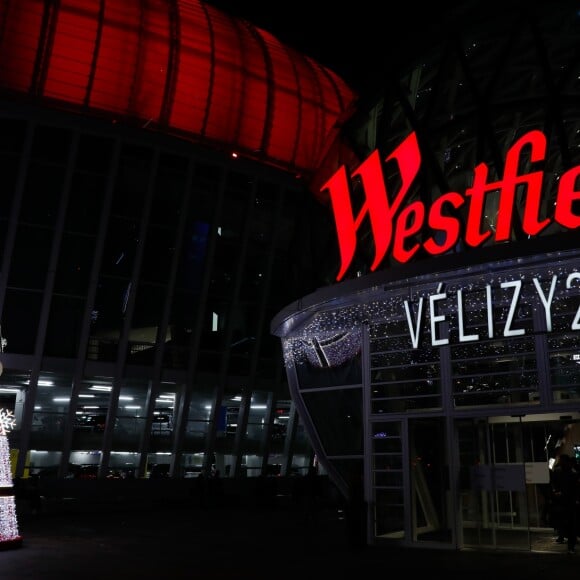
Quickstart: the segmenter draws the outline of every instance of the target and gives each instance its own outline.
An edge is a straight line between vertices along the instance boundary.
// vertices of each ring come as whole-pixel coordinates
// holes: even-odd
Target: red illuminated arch
[[[351,109],[356,94],[337,75],[308,57],[284,45],[270,34],[244,20],[234,18],[198,0],[105,0],[89,2],[85,0],[0,0],[0,89],[2,93],[31,98],[82,111],[140,123],[148,128],[177,134],[183,137],[234,148],[241,154],[290,171],[309,174],[322,165],[337,135],[337,125]]]

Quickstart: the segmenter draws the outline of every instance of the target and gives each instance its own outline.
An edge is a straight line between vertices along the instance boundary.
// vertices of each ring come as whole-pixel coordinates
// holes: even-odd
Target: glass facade
[[[397,53],[380,89],[359,108],[346,127],[362,162],[334,173],[320,197],[328,196],[335,224],[339,260],[327,260],[327,286],[287,306],[272,319],[271,331],[281,338],[291,392],[319,458],[347,498],[364,510],[367,542],[455,548],[493,548],[558,551],[547,516],[551,472],[561,452],[580,458],[580,395],[577,366],[580,359],[578,217],[577,179],[579,163],[578,62],[575,56],[579,18],[573,2],[495,13],[485,2],[470,2],[461,10],[441,10],[443,27],[432,27],[433,37]]]
[[[576,249],[551,252],[393,279],[388,272],[381,272],[344,284],[334,300],[328,300],[324,289],[307,297],[308,310],[283,310],[274,329],[281,335],[292,396],[304,418],[318,458],[348,497],[353,494],[360,476],[365,482],[369,541],[435,542],[447,545],[543,549],[543,537],[551,533],[543,512],[542,493],[559,452],[576,456],[580,445],[580,390],[576,379],[580,345],[580,253]],[[457,529],[449,511],[462,501],[480,501],[477,516],[465,511]],[[513,503],[520,503],[525,509],[508,508]],[[463,436],[472,450],[463,449]],[[510,530],[506,537],[501,536],[506,525]]]
[[[0,398],[3,407],[15,412],[16,424],[9,443],[17,453],[13,471],[19,477],[37,474],[64,477],[193,477],[202,469],[218,469],[224,477],[301,474],[311,465],[314,457],[289,396],[278,340],[269,333],[269,321],[278,309],[304,291],[306,281],[294,264],[294,251],[301,243],[301,213],[309,204],[310,193],[292,176],[255,163],[232,158],[169,137],[125,129],[63,113],[6,103],[0,116],[0,166],[3,176],[0,236],[3,275],[0,284],[0,315],[3,344]]]

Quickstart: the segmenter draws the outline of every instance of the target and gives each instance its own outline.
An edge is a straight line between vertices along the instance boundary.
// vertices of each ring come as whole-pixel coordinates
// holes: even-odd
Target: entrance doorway
[[[370,467],[373,497],[371,504],[373,508],[370,520],[374,526],[370,531],[375,541],[393,541],[405,544],[424,544],[455,547],[454,526],[449,473],[449,442],[445,417],[427,417],[404,420],[372,422],[372,457]]]
[[[576,414],[541,414],[537,415],[507,416],[461,419],[456,422],[456,438],[459,460],[459,545],[464,547],[537,551],[563,551],[565,547],[555,542],[554,519],[551,502],[550,483],[551,467],[556,456],[562,450],[572,455],[580,451],[580,417]]]

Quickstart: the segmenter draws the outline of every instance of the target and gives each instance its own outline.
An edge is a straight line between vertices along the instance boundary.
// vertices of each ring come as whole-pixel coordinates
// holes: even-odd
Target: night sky
[[[399,5],[389,2],[361,0],[351,3],[325,2],[318,0],[296,0],[286,3],[266,3],[255,0],[206,0],[211,4],[235,16],[243,18],[273,34],[283,42],[314,58],[337,73],[355,89],[360,90],[369,86],[380,86],[381,73],[389,61],[402,61],[440,31],[438,23],[443,17],[444,11],[452,9],[455,2],[429,3],[419,9],[419,3],[404,2]],[[469,4],[469,0],[461,0],[458,4],[464,5]]]
[[[257,0],[205,0],[209,3],[235,16],[243,18],[273,34],[286,44],[299,50],[332,69],[359,92],[368,92],[383,86],[384,72],[390,73],[412,61],[449,36],[456,36],[464,26],[477,25],[483,14],[489,26],[513,16],[518,17],[536,6],[546,6],[546,0],[444,0],[428,2],[357,0],[349,3],[329,2],[322,0],[295,0],[288,2],[265,3]],[[550,0],[555,3],[573,1],[569,0]]]

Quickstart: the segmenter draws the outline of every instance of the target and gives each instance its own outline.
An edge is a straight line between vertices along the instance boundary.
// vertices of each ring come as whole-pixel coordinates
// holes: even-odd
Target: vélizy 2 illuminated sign
[[[471,306],[479,311],[483,308],[486,314],[486,324],[476,332],[468,333],[465,321],[469,308],[466,304],[467,296],[471,293],[460,288],[456,290],[455,297],[439,288],[436,293],[428,295],[428,323],[430,327],[431,346],[442,346],[450,343],[449,335],[445,335],[444,326],[454,321],[453,334],[457,333],[457,340],[461,343],[478,341],[482,338],[492,339],[498,334],[503,338],[518,337],[526,334],[525,328],[518,325],[518,311],[524,286],[522,279],[500,282],[499,288],[493,289],[489,283],[485,285],[485,303]],[[424,305],[424,297],[420,297],[415,306],[408,300],[404,301],[405,314],[413,348],[420,348],[421,331],[427,323]],[[552,307],[559,279],[559,275],[552,275],[548,288],[542,288],[541,277],[533,276],[532,281],[544,314],[546,332],[552,332]],[[506,306],[506,317],[503,323],[503,329],[498,332],[495,327],[499,323],[493,319],[494,307],[494,293],[500,293],[504,293],[503,302]],[[561,278],[560,287],[568,290],[578,288],[580,281],[580,272],[571,272]],[[580,331],[580,307],[578,307],[570,320],[569,327],[570,331]],[[526,299],[530,302],[531,296]]]
[[[521,185],[527,186],[523,211],[522,228],[529,237],[538,236],[552,221],[567,229],[580,228],[580,215],[573,213],[573,202],[580,200],[580,192],[575,189],[577,178],[580,174],[580,166],[573,167],[560,177],[553,215],[541,217],[543,170],[518,175],[522,149],[530,146],[530,163],[544,161],[547,147],[546,137],[540,130],[533,130],[520,137],[507,152],[503,177],[500,181],[488,183],[488,166],[482,162],[474,168],[473,183],[463,194],[454,191],[441,194],[427,209],[422,201],[416,200],[404,205],[405,199],[420,168],[421,156],[416,135],[412,132],[384,161],[395,161],[398,165],[401,181],[400,190],[393,196],[388,195],[379,151],[375,150],[350,176],[360,178],[365,196],[364,202],[356,216],[351,205],[351,182],[343,165],[324,185],[320,191],[328,190],[336,223],[341,264],[336,280],[341,281],[354,258],[357,241],[357,231],[368,214],[375,246],[375,255],[370,269],[374,272],[391,248],[391,256],[400,263],[407,263],[421,247],[431,255],[443,254],[455,246],[459,240],[462,224],[458,217],[451,215],[448,210],[457,210],[468,202],[464,241],[469,247],[478,247],[491,237],[496,243],[508,241],[510,237],[517,187]],[[486,194],[498,191],[499,195],[498,215],[495,229],[482,229]],[[411,239],[424,228],[429,228],[432,235],[419,244]]]

